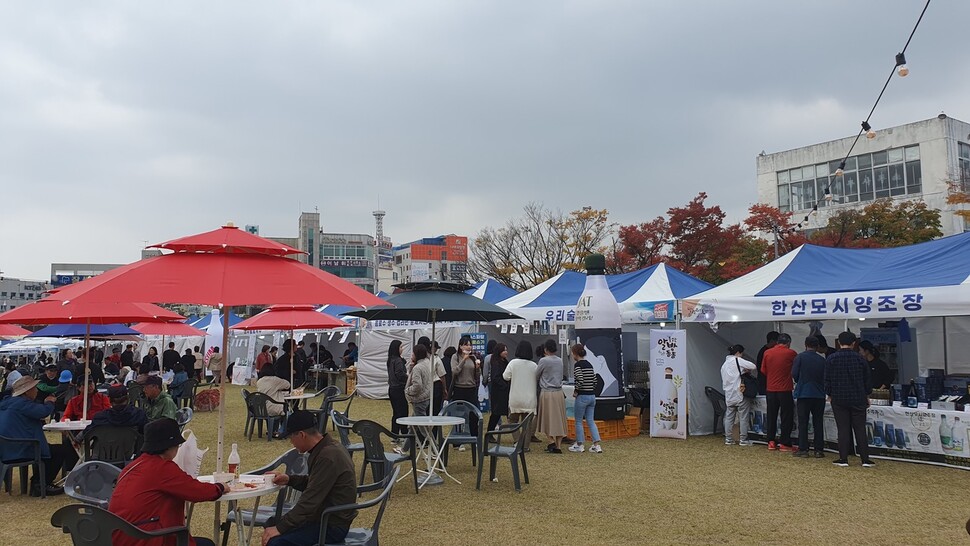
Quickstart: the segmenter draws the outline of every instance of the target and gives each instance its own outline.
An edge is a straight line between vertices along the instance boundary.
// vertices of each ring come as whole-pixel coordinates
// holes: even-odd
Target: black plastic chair
[[[381,493],[373,499],[353,504],[337,505],[325,509],[322,513],[320,537],[325,537],[329,522],[330,515],[335,513],[353,510],[357,511],[379,506],[372,528],[351,528],[341,545],[368,546],[379,546],[379,532],[380,524],[393,488],[401,471],[400,468],[394,468],[393,471],[388,472],[383,481],[373,485],[357,486],[358,495],[369,490],[382,489]]]
[[[395,434],[376,422],[368,420],[359,420],[352,426],[352,430],[360,436],[363,442],[364,461],[361,465],[361,474],[359,483],[363,484],[368,466],[370,466],[375,484],[382,481],[393,466],[410,461],[412,467],[411,472],[413,477],[415,493],[419,492],[416,465],[416,444],[413,434]],[[406,440],[410,450],[406,454],[385,451],[381,438],[382,435],[396,440]]]
[[[712,387],[706,385],[705,389],[705,393],[712,404],[714,415],[713,433],[717,435],[719,425],[722,432],[724,431],[723,423],[723,419],[726,413],[726,400],[724,394]]]
[[[128,389],[128,394],[129,402],[132,406],[143,409],[145,405],[145,400],[143,387],[144,386],[136,382],[129,382]]]
[[[73,504],[58,509],[51,517],[51,524],[55,527],[61,528],[64,533],[71,535],[73,543],[77,545],[94,546],[112,546],[112,534],[117,531],[141,541],[148,541],[159,538],[171,536],[175,538],[176,546],[189,546],[189,530],[184,526],[167,528],[154,531],[145,531],[104,509],[84,504]]]
[[[177,397],[173,396],[175,402],[177,407],[186,407],[194,409],[195,397],[196,389],[198,385],[198,381],[195,379],[188,379],[179,386],[180,391]]]
[[[275,400],[263,393],[257,392],[249,394],[247,401],[247,406],[252,416],[249,425],[248,438],[251,442],[254,429],[258,428],[258,436],[262,438],[263,432],[263,425],[265,422],[267,429],[267,440],[271,441],[276,430],[280,422],[285,419],[285,416],[278,416],[270,415],[268,409],[267,404],[286,404]]]
[[[86,461],[102,461],[122,467],[132,460],[135,454],[140,449],[141,436],[135,426],[121,427],[106,425],[101,425],[93,428],[84,435],[84,449]]]
[[[451,402],[441,409],[439,415],[465,418],[465,424],[454,426],[444,446],[443,459],[445,466],[447,466],[450,446],[472,445],[472,461],[473,467],[477,465],[482,443],[479,436],[472,435],[470,431],[473,420],[477,419],[479,435],[484,430],[482,413],[474,405],[462,400]]]
[[[262,467],[243,473],[249,475],[262,475],[283,466],[283,472],[288,475],[304,475],[308,473],[307,454],[301,454],[295,449],[291,449],[274,461]],[[289,487],[285,487],[278,493],[276,502],[269,506],[260,506],[255,515],[255,522],[257,526],[263,526],[274,516],[277,520],[285,513],[292,509],[299,499],[301,492]],[[237,523],[235,511],[229,511],[225,520],[222,525],[223,539],[223,546],[228,543],[232,524]],[[244,509],[240,511],[243,525],[250,525],[253,519],[253,511]]]
[[[112,464],[100,461],[86,461],[73,469],[67,477],[64,488],[67,496],[84,503],[106,509],[108,508],[109,501],[117,483],[121,470]]]
[[[349,411],[357,392],[356,388],[354,391],[345,395],[332,397],[330,401],[330,409],[334,409],[334,405],[346,401],[347,404],[343,412],[339,412],[349,421],[350,420]],[[323,427],[321,430],[325,430]]]
[[[46,486],[45,466],[42,459],[41,443],[39,439],[19,439],[0,436],[0,444],[21,444],[29,447],[33,454],[32,458],[22,461],[14,461],[10,462],[0,461],[0,477],[3,481],[6,492],[10,493],[12,484],[12,469],[20,467],[20,476],[21,494],[26,496],[28,484],[28,467],[33,466],[37,482],[40,486],[40,493],[42,498],[46,498]]]
[[[525,446],[531,440],[528,434],[518,434],[518,438],[512,446],[502,446],[501,441],[501,436],[510,435],[522,429],[523,432],[527,430],[535,417],[535,413],[529,413],[522,421],[512,426],[502,426],[499,430],[487,431],[483,434],[482,464],[479,465],[476,489],[480,489],[485,456],[490,458],[490,480],[495,480],[496,468],[498,458],[508,458],[511,463],[514,485],[517,492],[521,492],[521,487],[518,463],[521,462],[524,481],[528,485],[529,480],[525,454]]]
[[[351,443],[349,434],[352,430],[353,424],[347,417],[335,410],[331,410],[331,419],[337,431],[341,443],[348,451],[352,458],[355,452],[364,451],[364,443]]]
[[[327,386],[315,395],[322,397],[319,409],[308,409],[307,411],[316,414],[318,425],[318,429],[322,433],[326,431],[327,426],[333,404],[333,399],[340,396],[340,389],[335,386]]]
[[[246,389],[241,389],[240,393],[244,401],[247,413],[246,420],[244,427],[244,435],[248,435],[253,416],[249,406],[249,397],[252,393]]]

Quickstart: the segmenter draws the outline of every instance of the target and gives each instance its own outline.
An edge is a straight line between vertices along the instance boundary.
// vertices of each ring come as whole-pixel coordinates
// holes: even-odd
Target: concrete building
[[[824,227],[832,214],[846,207],[862,208],[877,199],[888,198],[895,200],[923,200],[930,208],[941,210],[941,225],[945,236],[960,233],[970,229],[953,210],[960,210],[945,202],[953,184],[970,190],[970,124],[940,114],[935,118],[886,129],[878,129],[874,139],[860,138],[845,164],[842,177],[835,175],[855,136],[757,157],[758,201],[794,213],[794,220],[803,224],[803,230]],[[815,205],[819,211],[812,215]]]
[[[7,311],[28,303],[41,299],[46,291],[52,288],[51,284],[45,281],[39,281],[19,279],[0,276],[0,312]]]
[[[272,240],[305,251],[305,255],[294,256],[298,261],[317,267],[346,280],[374,294],[379,282],[375,274],[377,262],[375,258],[375,237],[369,234],[331,233],[324,232],[320,224],[320,214],[316,212],[302,212],[298,224],[299,234],[295,237],[266,237]],[[386,273],[380,276],[386,281],[380,285],[389,288],[391,275],[390,266],[392,245],[390,239],[385,237],[382,244],[381,261]]]
[[[451,234],[431,238],[427,238],[394,247],[394,282],[415,282],[425,280],[444,280],[467,281],[468,242],[467,237]]]

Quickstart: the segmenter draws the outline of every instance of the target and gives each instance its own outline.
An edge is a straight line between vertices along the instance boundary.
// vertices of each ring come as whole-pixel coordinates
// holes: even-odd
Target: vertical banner
[[[655,437],[666,437],[686,439],[687,435],[686,406],[687,402],[686,389],[687,366],[686,361],[686,330],[651,330],[650,343],[650,361],[651,409],[650,436]]]
[[[208,369],[208,364],[215,347],[220,347],[220,352],[224,354],[223,358],[228,358],[226,349],[220,346],[223,344],[223,333],[222,318],[218,309],[213,309],[211,312],[209,325],[206,330],[204,359],[205,369],[205,375],[210,376],[214,374]]]

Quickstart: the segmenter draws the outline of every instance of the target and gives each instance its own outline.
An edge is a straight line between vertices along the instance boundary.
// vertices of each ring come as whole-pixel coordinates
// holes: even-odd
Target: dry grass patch
[[[507,460],[498,462],[498,483],[487,482],[487,466],[481,492],[475,490],[476,472],[469,453],[452,452],[450,471],[462,484],[447,481],[444,486],[426,487],[416,496],[410,482],[401,481],[395,489],[382,525],[381,536],[383,544],[465,544],[485,541],[491,544],[581,543],[592,544],[749,544],[753,543],[950,544],[967,541],[964,525],[970,512],[948,492],[961,491],[970,476],[966,471],[915,464],[878,461],[877,468],[837,468],[831,464],[833,457],[803,460],[759,447],[723,446],[720,437],[700,437],[682,441],[641,437],[603,443],[604,454],[546,454],[539,447],[527,456],[532,483],[515,493]],[[0,526],[0,543],[70,544],[69,538],[49,525],[50,513],[71,500],[64,496],[45,500],[0,494],[4,525]],[[244,439],[242,433],[245,412],[238,386],[228,388],[226,454],[230,443],[238,443],[244,469],[261,466],[289,448],[288,442]],[[217,413],[198,413],[189,427],[199,436],[201,447],[211,447],[202,471],[210,474],[214,468]],[[390,402],[357,399],[350,415],[389,423]],[[212,535],[213,503],[198,504],[191,527],[195,535]],[[369,522],[373,512],[364,512],[359,522]]]

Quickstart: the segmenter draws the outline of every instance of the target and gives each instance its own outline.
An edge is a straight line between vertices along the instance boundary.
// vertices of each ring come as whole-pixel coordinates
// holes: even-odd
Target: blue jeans
[[[600,436],[596,425],[594,421],[594,412],[596,400],[595,395],[579,395],[575,398],[574,409],[576,443],[582,444],[584,440],[583,419],[585,418],[593,442],[600,442]]]
[[[284,534],[279,535],[273,538],[268,542],[268,546],[308,546],[319,543],[319,539],[320,523],[316,523],[294,529]],[[328,526],[324,543],[342,543],[349,532],[349,528],[341,528]]]

